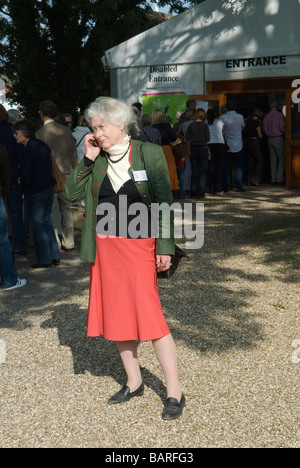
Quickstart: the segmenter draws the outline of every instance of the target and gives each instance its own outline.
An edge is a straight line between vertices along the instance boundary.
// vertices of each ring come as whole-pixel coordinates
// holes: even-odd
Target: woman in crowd
[[[119,404],[144,394],[144,387],[137,354],[137,341],[152,341],[157,356],[165,376],[167,388],[167,398],[162,415],[163,419],[175,419],[181,415],[185,402],[178,377],[176,347],[163,314],[158,292],[157,273],[169,269],[174,251],[174,227],[172,223],[169,238],[164,238],[158,235],[156,239],[147,233],[139,236],[130,232],[129,225],[136,218],[129,214],[131,205],[138,203],[147,206],[146,215],[148,221],[151,202],[172,204],[172,198],[167,164],[160,146],[131,139],[128,134],[128,129],[134,118],[131,108],[124,103],[115,99],[102,97],[90,105],[86,113],[86,118],[94,133],[85,138],[86,155],[68,179],[65,186],[65,195],[69,201],[86,200],[86,211],[83,223],[81,253],[81,260],[91,263],[91,275],[89,309],[87,323],[87,332],[90,337],[102,335],[108,340],[116,342],[127,376],[126,384],[108,400],[108,404]],[[121,210],[121,196],[127,196],[127,209]],[[109,215],[106,223],[105,212],[111,206],[114,220]],[[160,228],[163,222],[160,216]]]
[[[152,127],[158,129],[161,135],[162,141],[162,148],[167,162],[169,173],[171,185],[171,190],[179,190],[179,183],[177,174],[177,170],[174,156],[172,150],[171,146],[171,142],[176,141],[176,135],[171,126],[167,121],[165,112],[159,109],[155,109],[152,114]]]
[[[214,109],[208,109],[207,115],[207,119],[209,128],[210,136],[210,140],[208,145],[211,153],[211,160],[209,163],[210,189],[210,193],[220,195],[224,195],[223,188],[224,167],[226,148],[223,131],[224,127],[224,123],[217,118],[216,113]]]
[[[14,126],[14,134],[16,141],[24,146],[24,151],[21,158],[21,185],[26,197],[29,216],[29,222],[33,237],[37,263],[33,264],[32,268],[45,268],[60,264],[60,251],[56,239],[51,220],[51,211],[54,195],[54,187],[56,182],[52,174],[51,154],[48,146],[43,142],[35,138],[35,130],[32,122],[28,120],[18,121]]]
[[[247,168],[247,182],[249,186],[251,185],[259,187],[260,185],[263,169],[264,164],[264,160],[260,145],[260,142],[263,137],[262,126],[263,117],[264,115],[262,110],[256,109],[253,113],[251,117],[247,120],[244,132],[245,147],[245,151]]]
[[[197,198],[204,198],[206,190],[206,170],[208,165],[209,151],[208,146],[207,146],[210,139],[210,135],[209,128],[206,122],[206,112],[202,109],[198,109],[193,116],[193,122],[188,127],[186,133],[186,138],[189,140],[191,149],[191,157],[190,155],[192,173],[191,178],[191,196]]]

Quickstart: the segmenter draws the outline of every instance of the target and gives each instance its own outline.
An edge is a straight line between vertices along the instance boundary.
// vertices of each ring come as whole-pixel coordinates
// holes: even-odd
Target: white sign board
[[[149,72],[147,80],[147,89],[175,88],[181,88],[182,70],[181,66],[175,65],[154,65],[150,67]]]
[[[264,57],[241,59],[230,59],[225,61],[224,64],[225,70],[230,72],[234,71],[238,72],[247,70],[260,69],[264,69],[283,68],[287,67],[287,56],[276,56],[272,57]]]

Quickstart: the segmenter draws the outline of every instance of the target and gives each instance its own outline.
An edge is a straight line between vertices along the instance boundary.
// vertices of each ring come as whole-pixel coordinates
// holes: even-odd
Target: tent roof
[[[205,2],[149,30],[134,37],[107,51],[106,56],[107,65],[111,68],[133,67],[166,64],[181,64],[199,62],[208,62],[228,59],[300,54],[299,28],[300,20],[300,0],[206,0]]]

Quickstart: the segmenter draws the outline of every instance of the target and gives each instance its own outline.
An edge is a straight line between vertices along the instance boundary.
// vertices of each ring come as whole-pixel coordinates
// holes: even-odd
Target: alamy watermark
[[[2,339],[0,339],[0,364],[5,364],[6,362],[6,345],[4,340]]]
[[[97,234],[102,237],[129,237],[134,239],[150,237],[168,239],[171,235],[171,228],[174,223],[174,235],[175,239],[185,239],[185,245],[186,249],[201,249],[204,244],[204,203],[174,203],[170,205],[167,203],[152,203],[150,212],[146,205],[142,202],[133,203],[128,205],[127,195],[121,195],[119,198],[119,205],[117,209],[114,204],[108,203],[102,203],[98,206],[96,215],[100,218],[97,224]]]
[[[300,79],[295,79],[292,84],[292,88],[297,88],[292,94],[292,102],[295,104],[299,104],[300,102]]]
[[[292,341],[292,347],[296,349],[295,350],[292,354],[292,363],[295,364],[300,364],[300,339],[299,339]]]

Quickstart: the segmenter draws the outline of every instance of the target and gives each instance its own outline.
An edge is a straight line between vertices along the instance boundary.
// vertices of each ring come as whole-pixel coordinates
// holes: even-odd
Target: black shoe
[[[27,254],[27,251],[25,250],[23,251],[14,251],[15,254],[18,255],[22,256]]]
[[[246,190],[243,186],[242,188],[237,189],[233,189],[237,192],[246,192]]]
[[[112,405],[114,404],[118,404],[126,402],[135,397],[143,396],[144,392],[144,385],[142,382],[142,385],[135,391],[131,393],[130,394],[130,389],[128,386],[124,386],[120,391],[116,393],[108,400],[108,404]]]
[[[52,261],[52,265],[57,266],[61,265],[60,264],[60,259],[55,259],[53,260]]]
[[[182,415],[183,409],[186,403],[186,400],[183,394],[180,402],[175,398],[168,398],[166,401],[162,415],[162,419],[167,420],[171,420],[179,418]]]
[[[69,248],[61,247],[61,250],[67,252],[71,252],[75,250],[75,247],[71,248]]]
[[[39,269],[48,268],[52,267],[52,264],[35,264],[31,265],[31,268],[35,269]]]

